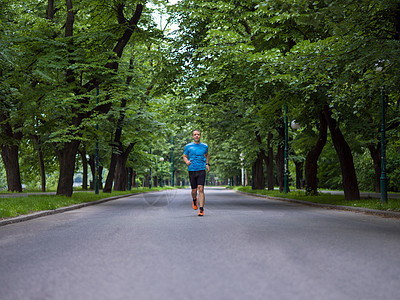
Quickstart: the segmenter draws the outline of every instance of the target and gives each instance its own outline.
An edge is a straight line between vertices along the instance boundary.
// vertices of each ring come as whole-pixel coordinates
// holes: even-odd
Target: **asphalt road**
[[[137,195],[64,213],[0,227],[0,299],[207,299],[400,299],[400,221],[342,211],[329,210],[249,196],[222,189],[206,188],[206,203],[205,216],[201,217],[191,208],[190,190],[174,190]]]

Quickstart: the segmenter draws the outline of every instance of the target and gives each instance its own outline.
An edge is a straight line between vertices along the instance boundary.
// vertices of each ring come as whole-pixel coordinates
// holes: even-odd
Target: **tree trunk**
[[[131,143],[123,153],[117,156],[116,162],[115,175],[115,179],[114,190],[122,191],[126,190],[128,180],[127,175],[126,163],[130,153],[134,147],[135,143]]]
[[[261,156],[265,163],[267,167],[267,176],[268,190],[273,190],[274,188],[273,167],[273,151],[270,144],[273,136],[270,132],[268,138],[267,147],[268,145],[268,156],[267,156],[263,147],[262,146],[262,139],[258,131],[256,133],[256,138],[258,142]]]
[[[117,191],[124,191],[126,190],[128,181],[127,170],[125,166],[125,163],[121,157],[120,155],[117,160],[116,166],[115,179],[114,190]]]
[[[332,118],[332,114],[328,106],[325,104],[324,110],[324,114],[326,118],[329,128],[334,146],[338,156],[340,162],[342,174],[343,182],[344,195],[346,200],[360,200],[360,195],[353,158],[351,150],[342,133],[338,125],[336,120]]]
[[[254,174],[253,172],[254,179],[253,177],[254,185],[254,189],[258,190],[262,190],[265,189],[265,185],[263,167],[263,161],[262,154],[259,152],[253,166]]]
[[[275,157],[276,162],[277,182],[279,187],[279,190],[281,193],[284,192],[284,147],[285,131],[283,123],[281,119],[280,124],[280,125],[277,129],[281,141],[278,145],[276,157],[276,159]]]
[[[80,142],[81,141],[75,140],[64,144],[62,149],[60,150],[56,148],[56,152],[58,157],[59,163],[59,177],[57,189],[57,195],[72,196],[73,190],[73,180],[75,165],[76,155]]]
[[[111,193],[114,179],[118,155],[113,151],[111,157],[110,165],[109,168],[108,173],[103,191],[105,193]]]
[[[276,159],[275,157],[276,167],[276,177],[277,183],[279,187],[279,190],[282,194],[284,191],[284,148],[283,148],[279,146],[277,150]]]
[[[117,168],[118,161],[120,160],[121,152],[123,151],[123,147],[121,143],[122,131],[123,122],[125,117],[125,111],[127,100],[123,99],[120,106],[121,110],[119,118],[117,122],[114,140],[111,158],[109,170],[103,192],[110,193],[112,189],[112,186]],[[123,172],[120,169],[119,172]],[[121,188],[121,186],[118,187]]]
[[[143,4],[137,4],[134,14],[128,22],[126,22],[123,12],[123,5],[118,5],[117,12],[118,18],[118,22],[125,25],[125,31],[119,39],[113,50],[113,52],[118,56],[116,57],[121,58],[125,47],[128,43],[139,21],[144,7]],[[99,78],[95,78],[89,82],[84,85],[84,87],[88,92],[96,88],[99,84]],[[113,58],[115,57],[110,57],[109,62],[104,67],[114,70],[118,70],[119,62]],[[109,103],[98,107],[98,111],[105,113],[109,111],[111,104]]]
[[[1,153],[3,162],[6,172],[8,191],[18,192],[22,192],[22,187],[20,174],[18,154],[19,148],[17,145],[1,145]]]
[[[75,157],[79,144],[76,140],[71,142],[64,144],[64,148],[58,150],[59,154],[60,167],[59,184],[57,188],[57,194],[61,195],[72,196],[72,191]],[[131,37],[140,19],[143,8],[143,4],[137,4],[135,12],[131,19],[129,21],[121,37],[116,44],[113,50],[119,58],[121,57],[124,49]],[[73,29],[75,13],[76,13],[73,9],[72,0],[66,0],[67,14],[65,29],[65,36],[68,37],[73,36]],[[89,92],[98,86],[101,79],[95,78],[83,86],[85,91]],[[91,114],[90,112],[82,114],[75,112],[78,116],[74,120],[73,124],[78,128],[81,124],[83,119]],[[68,84],[75,82],[75,78],[72,68],[67,70],[66,75],[66,80]],[[97,107],[96,111],[103,113],[107,113],[111,107],[111,102]],[[118,70],[118,62],[114,60],[105,64],[105,67],[114,70]],[[118,16],[119,20],[124,19],[123,14],[123,10],[118,10]],[[77,96],[81,93],[79,89],[74,90]],[[74,65],[74,60],[69,62]],[[76,153],[72,153],[73,149]],[[68,178],[64,176],[70,176]]]
[[[89,155],[88,165],[89,165],[93,180],[91,181],[90,182],[89,189],[92,190],[94,189],[95,170],[95,161],[91,155]]]
[[[47,10],[46,14],[46,18],[50,20],[53,20],[54,16],[54,0],[48,0]]]
[[[318,140],[316,144],[308,153],[306,157],[305,167],[306,187],[306,191],[312,195],[317,195],[318,183],[317,177],[318,165],[318,159],[326,143],[327,139],[327,121],[322,111],[318,114],[320,119],[319,128],[319,135]]]
[[[273,134],[269,132],[268,137],[268,142],[267,146],[268,148],[268,152],[266,164],[267,168],[267,180],[268,190],[274,190],[274,181],[275,183],[274,177],[273,150],[271,143],[272,143]]]
[[[72,0],[66,0],[67,14],[67,16],[65,26],[65,35],[66,37],[70,37],[73,36],[73,29],[75,17],[75,11],[73,11],[73,9]]]
[[[114,190],[118,191],[122,191],[126,190],[128,179],[125,164],[126,166],[126,161],[124,161],[123,157],[117,155],[115,173],[115,177]]]
[[[95,160],[90,154],[89,157],[88,163],[90,167],[92,175],[93,180],[94,180],[96,172],[95,167]],[[99,189],[103,189],[102,182],[103,177],[102,179],[103,166],[100,165],[99,168],[99,175],[98,173],[99,179]],[[91,181],[90,185],[90,189],[93,190],[95,188],[94,185],[94,181]]]
[[[114,139],[113,149],[111,157],[110,166],[105,185],[103,192],[111,193],[113,181],[114,181],[116,167],[119,156],[116,152],[120,152],[124,150],[121,144],[122,130],[123,123],[125,118],[125,110],[127,103],[127,99],[122,99],[120,106],[120,113],[119,117],[117,121],[115,134]],[[129,63],[129,71],[133,71],[134,61],[134,57],[132,56]],[[127,87],[133,78],[133,76],[128,76],[126,81]],[[122,15],[118,15],[121,17],[122,19]]]
[[[301,162],[295,162],[296,172],[296,189],[300,189],[302,188],[303,174],[303,161],[299,161]]]
[[[395,18],[395,25],[396,31],[395,29],[394,39],[396,40],[400,40],[400,4],[397,5],[397,6]]]
[[[144,178],[144,187],[149,187],[150,182],[151,178],[150,178],[149,174],[146,174]]]
[[[177,170],[173,173],[175,173],[175,184],[173,185],[180,186],[179,177],[180,172]]]
[[[37,135],[31,135],[32,140],[34,141],[34,145],[37,151],[39,166],[40,170],[41,184],[41,188],[42,192],[45,192],[46,190],[46,183],[45,168],[43,155],[42,150],[40,143],[40,137]]]
[[[373,160],[375,177],[374,178],[374,188],[376,193],[380,193],[381,191],[380,181],[381,171],[381,144],[379,141],[376,146],[371,144],[367,146],[370,152],[372,160]]]
[[[2,141],[11,141],[7,144],[3,142],[0,146],[1,146],[1,154],[6,173],[8,189],[10,191],[18,192],[22,192],[22,188],[19,165],[19,144],[22,137],[22,134],[20,130],[16,130],[12,127],[8,121],[9,117],[8,114],[0,113],[0,137]],[[16,126],[15,128],[20,126]],[[1,137],[4,136],[4,138]]]

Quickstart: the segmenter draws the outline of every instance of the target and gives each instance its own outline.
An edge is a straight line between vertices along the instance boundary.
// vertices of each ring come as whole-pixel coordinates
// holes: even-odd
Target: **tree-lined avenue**
[[[191,207],[190,189],[174,190],[137,195],[73,211],[0,227],[0,299],[12,299],[395,299],[398,294],[400,235],[400,222],[395,219],[387,219],[340,211],[322,209],[244,195],[220,188],[206,188],[206,208],[204,217],[199,217]]]

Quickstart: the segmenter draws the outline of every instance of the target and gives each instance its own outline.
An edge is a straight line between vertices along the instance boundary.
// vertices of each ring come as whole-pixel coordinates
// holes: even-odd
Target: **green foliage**
[[[332,144],[328,145],[324,149],[319,159],[318,164],[318,185],[320,188],[331,189],[342,189],[341,171],[339,161],[335,152]]]
[[[180,28],[175,48],[179,48],[185,59],[181,64],[183,72],[181,79],[182,90],[192,101],[190,107],[203,122],[216,148],[216,158],[221,165],[226,166],[224,175],[235,173],[231,168],[238,168],[240,164],[238,153],[244,153],[246,166],[250,168],[259,150],[265,148],[265,136],[272,132],[274,136],[273,145],[277,146],[282,142],[277,136],[277,121],[282,115],[282,108],[285,103],[289,105],[289,118],[297,120],[302,126],[301,130],[293,134],[293,141],[290,146],[299,157],[304,157],[316,141],[318,121],[317,114],[325,104],[330,105],[343,130],[355,151],[361,152],[361,146],[378,142],[377,127],[380,117],[377,113],[380,79],[375,70],[375,65],[385,56],[390,63],[385,70],[387,74],[398,61],[398,42],[392,38],[394,19],[393,8],[397,6],[397,1],[385,1],[371,6],[369,0],[357,3],[297,0],[265,1],[182,1],[173,9],[174,17],[180,21]],[[340,171],[335,153],[331,151],[320,159],[320,180],[324,186],[341,187]],[[264,141],[263,146],[255,142],[255,131],[260,133]],[[230,149],[235,149],[236,154],[232,155]],[[382,43],[387,45],[382,53]],[[365,119],[375,120],[366,124]]]
[[[389,191],[398,192],[400,191],[400,163],[399,148],[390,148],[388,152],[387,153],[387,166],[388,188]]]
[[[366,150],[362,153],[358,154],[359,153],[355,153],[355,158],[354,156],[356,170],[357,172],[357,177],[359,185],[360,190],[367,191],[374,191],[374,183],[375,185],[374,178],[375,175],[373,163],[371,159],[370,153],[365,149]]]
[[[0,161],[0,191],[6,190],[7,188],[6,174],[4,166],[2,161]]]
[[[0,114],[5,116],[0,125],[3,130],[6,123],[23,136],[20,146],[21,171],[24,182],[38,181],[38,165],[31,135],[40,136],[40,146],[44,153],[47,174],[52,174],[58,167],[53,147],[58,150],[71,141],[79,140],[89,156],[93,157],[95,141],[99,141],[101,165],[108,167],[112,151],[120,153],[130,145],[135,144],[127,164],[143,176],[152,168],[153,175],[160,172],[159,158],[164,156],[167,169],[171,158],[170,137],[174,136],[174,169],[184,175],[187,169],[181,158],[183,146],[190,140],[190,130],[197,127],[203,130],[203,139],[210,147],[212,170],[219,178],[227,178],[239,173],[241,167],[251,168],[259,152],[267,149],[267,136],[271,134],[274,154],[283,141],[280,135],[284,104],[289,106],[289,121],[295,119],[302,127],[296,132],[290,131],[289,143],[291,159],[303,160],[318,138],[318,114],[325,105],[329,106],[353,151],[360,188],[373,189],[372,161],[365,149],[380,142],[379,132],[381,88],[384,83],[387,97],[388,178],[390,190],[398,190],[400,135],[399,124],[400,70],[399,39],[396,35],[396,25],[400,4],[398,0],[369,1],[253,0],[240,1],[226,0],[214,1],[182,0],[165,8],[167,1],[151,1],[153,6],[145,6],[142,18],[120,58],[113,49],[127,27],[118,14],[118,4],[124,4],[123,13],[126,21],[132,17],[139,2],[134,0],[104,2],[99,0],[74,2],[75,17],[73,35],[65,37],[66,3],[57,3],[53,19],[46,19],[47,2],[26,0],[16,2],[0,0],[2,11],[0,18]],[[319,181],[321,187],[340,188],[342,184],[339,165],[332,144],[327,144],[319,160]],[[171,36],[165,28],[158,28],[153,19],[153,12],[171,15],[167,22],[176,22],[179,29]],[[117,125],[122,127],[121,148],[115,147],[114,140]],[[1,144],[17,143],[0,129]],[[108,68],[111,63],[118,63],[118,69]],[[95,86],[100,83],[100,92],[97,97]],[[122,113],[125,117],[121,125],[118,121]],[[382,72],[377,72],[376,66],[382,66]]]

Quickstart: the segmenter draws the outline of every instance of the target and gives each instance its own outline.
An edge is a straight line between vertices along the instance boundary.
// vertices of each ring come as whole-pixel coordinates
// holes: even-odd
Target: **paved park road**
[[[322,209],[249,196],[218,188],[206,188],[206,208],[204,217],[199,217],[192,208],[188,190],[175,190],[137,195],[64,213],[0,227],[0,299],[164,299],[228,299],[375,299],[400,299],[400,221],[354,213]]]

